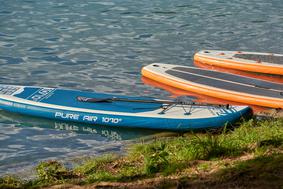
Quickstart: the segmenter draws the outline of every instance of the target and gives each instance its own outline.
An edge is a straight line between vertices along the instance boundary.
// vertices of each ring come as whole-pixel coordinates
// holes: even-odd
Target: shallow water
[[[141,67],[153,62],[157,62],[186,65],[193,65],[192,60],[194,52],[204,49],[243,50],[282,53],[283,45],[282,39],[283,33],[283,5],[281,0],[237,1],[210,0],[194,1],[177,0],[133,1],[128,0],[112,1],[105,1],[87,0],[77,1],[71,0],[62,2],[54,0],[47,1],[39,0],[16,0],[10,1],[0,0],[0,82],[5,84],[34,85],[54,87],[62,87],[74,89],[93,90],[98,92],[115,93],[138,96],[145,95],[165,98],[171,95],[168,92],[142,84],[140,72]],[[45,120],[38,121],[46,126],[42,127],[37,122],[31,127],[27,126],[31,118],[24,121],[18,116],[10,116],[0,112],[0,175],[11,172],[16,172],[32,165],[39,161],[52,158],[58,159],[73,158],[83,155],[99,154],[110,151],[122,152],[125,144],[122,137],[108,137],[100,133],[78,132],[63,128],[73,128],[72,124],[62,128],[56,123]],[[134,131],[130,138],[135,138],[152,134],[144,131]],[[111,133],[116,132],[103,127],[104,133]],[[129,131],[119,131],[119,136],[127,135]],[[85,130],[92,130],[91,127]]]

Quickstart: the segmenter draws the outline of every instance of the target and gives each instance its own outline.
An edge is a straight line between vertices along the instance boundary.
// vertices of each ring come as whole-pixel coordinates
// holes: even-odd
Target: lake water
[[[283,4],[281,0],[236,1],[212,0],[195,1],[191,0],[147,0],[141,1],[123,0],[101,1],[93,0],[69,1],[45,0],[0,0],[0,84],[34,85],[50,87],[59,87],[138,96],[143,95],[167,98],[171,93],[144,84],[141,80],[140,69],[150,63],[157,62],[186,65],[193,65],[192,58],[195,52],[202,49],[244,50],[283,53]],[[48,159],[70,159],[82,156],[94,155],[112,151],[120,153],[129,139],[133,139],[154,134],[150,131],[132,130],[112,130],[104,127],[94,128],[90,126],[62,123],[9,114],[0,111],[0,176],[9,173],[20,172],[31,167],[40,161]]]

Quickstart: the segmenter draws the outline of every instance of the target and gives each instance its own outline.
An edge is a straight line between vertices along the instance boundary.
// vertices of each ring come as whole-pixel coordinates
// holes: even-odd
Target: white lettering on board
[[[51,95],[54,90],[55,89],[49,88],[43,88],[41,89],[34,94],[34,95],[30,97],[32,99],[30,100],[36,101],[40,101],[44,98],[46,98]]]
[[[122,119],[118,118],[104,117],[102,117],[102,122],[105,123],[115,123],[116,124],[122,121]]]
[[[64,119],[79,120],[79,116],[81,115],[77,114],[67,113],[60,112],[56,112],[55,115],[55,117],[58,117]]]
[[[96,116],[92,116],[86,115],[84,116],[83,117],[84,122],[85,121],[96,122],[96,120],[99,118]]]

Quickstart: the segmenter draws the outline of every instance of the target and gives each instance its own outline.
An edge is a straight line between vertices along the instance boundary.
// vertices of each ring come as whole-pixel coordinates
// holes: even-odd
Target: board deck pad
[[[238,83],[242,85],[249,85],[253,86],[257,88],[268,89],[282,91],[283,93],[283,84],[271,82],[259,79],[237,75],[233,74],[215,71],[212,70],[200,69],[192,67],[173,67],[172,70],[174,70],[179,71],[184,73],[195,74],[213,78],[216,79],[223,80],[231,82]]]
[[[276,64],[283,64],[283,56],[279,56],[266,54],[265,55],[261,54],[236,54],[232,57],[243,59],[249,60],[253,60],[259,62],[268,62]]]
[[[197,75],[189,73],[182,72],[174,70],[169,70],[165,72],[167,73],[178,78],[185,80],[191,81],[202,85],[206,85],[211,87],[220,88],[224,90],[229,90],[237,92],[248,93],[255,95],[260,95],[272,97],[277,98],[282,98],[283,96],[281,92],[269,90],[267,89],[259,88],[243,85],[239,83],[233,83],[229,81],[225,80],[219,80],[216,78],[209,78],[202,74],[203,75]]]

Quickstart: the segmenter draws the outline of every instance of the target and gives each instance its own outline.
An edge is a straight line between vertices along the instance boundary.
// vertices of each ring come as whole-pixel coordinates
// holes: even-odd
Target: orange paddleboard
[[[222,67],[227,68],[247,71],[254,72],[272,74],[279,75],[283,75],[283,54],[263,53],[255,52],[233,51],[227,51],[207,50],[197,52],[194,56],[194,61],[210,65]]]
[[[234,101],[225,100],[209,96],[195,93],[176,88],[168,85],[166,85],[145,77],[142,77],[141,79],[144,84],[157,88],[163,89],[171,93],[173,98],[175,98],[179,96],[183,96],[196,97],[196,99],[192,101],[195,101],[201,103],[208,103],[213,104],[228,105],[226,104],[233,105],[244,105],[243,103],[233,102]],[[260,112],[263,112],[270,111],[270,108],[263,107],[254,105],[249,106],[252,108],[254,114],[256,114]]]
[[[155,63],[147,66],[143,67],[142,72],[143,76],[164,84],[167,85],[184,90],[225,100],[254,105],[275,108],[283,108],[283,84],[276,83],[233,74],[214,71],[192,67],[175,65]]]

